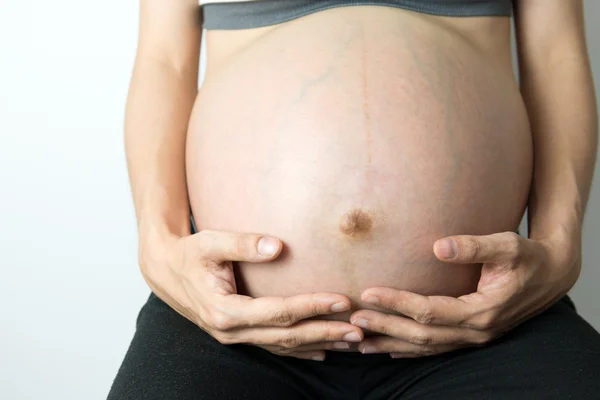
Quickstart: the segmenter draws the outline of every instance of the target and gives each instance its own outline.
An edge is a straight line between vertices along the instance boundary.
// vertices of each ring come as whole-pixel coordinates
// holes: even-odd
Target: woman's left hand
[[[459,297],[421,295],[411,292],[383,287],[370,288],[361,293],[362,300],[384,309],[390,309],[389,313],[363,309],[352,313],[350,323],[384,335],[368,337],[361,342],[358,348],[362,353],[389,353],[393,357],[417,357],[442,353],[465,347],[481,346],[500,336],[524,321],[546,310],[568,292],[578,279],[581,266],[579,241],[572,238],[533,240],[521,236],[514,232],[503,232],[483,236],[463,235],[451,236],[438,240],[434,246],[434,253],[439,260],[461,264],[482,263],[482,271],[476,292]]]

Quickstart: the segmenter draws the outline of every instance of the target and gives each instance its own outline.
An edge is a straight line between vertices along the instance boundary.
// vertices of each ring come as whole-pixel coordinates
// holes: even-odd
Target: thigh
[[[108,400],[126,399],[130,400],[145,399],[176,400],[199,399],[249,399],[307,399],[297,383],[275,370],[268,368],[262,360],[255,359],[261,352],[252,352],[252,358],[243,349],[243,345],[227,346],[221,344],[201,329],[177,313],[152,293],[147,302],[142,308],[138,316],[135,334],[111,387]]]
[[[486,347],[456,351],[423,361],[429,365],[412,385],[395,398],[424,400],[429,399],[496,399],[500,400],[521,399],[559,399],[572,398],[582,400],[597,399],[600,392],[600,334],[576,312],[569,297],[565,296],[562,300],[541,314],[527,321]]]

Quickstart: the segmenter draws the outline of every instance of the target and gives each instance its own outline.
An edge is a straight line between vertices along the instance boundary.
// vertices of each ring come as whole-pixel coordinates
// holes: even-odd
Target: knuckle
[[[248,241],[246,237],[242,235],[239,235],[234,237],[233,242],[233,249],[235,252],[235,254],[242,255],[249,255],[251,252],[251,246]]]
[[[481,315],[477,320],[473,321],[473,323],[474,327],[479,330],[483,330],[486,331],[492,329],[495,324],[495,318],[493,314],[489,313]]]
[[[474,337],[473,342],[478,345],[483,345],[488,343],[493,339],[494,335],[490,332],[484,332],[479,334]]]
[[[391,337],[391,332],[387,324],[383,324],[372,321],[370,321],[369,326],[371,326],[377,329],[377,331],[384,335],[390,335]]]
[[[313,316],[316,316],[321,315],[324,313],[324,309],[325,307],[321,304],[315,302],[310,305],[310,311]]]
[[[274,349],[274,351],[275,353],[281,355],[289,355],[295,351],[297,349],[293,348],[278,347]]]
[[[432,310],[428,306],[424,306],[420,308],[416,314],[414,319],[418,322],[422,324],[430,324],[434,322],[434,318]]]
[[[520,239],[519,235],[513,232],[509,232],[507,236],[506,243],[509,252],[513,257],[514,258],[518,258],[522,253],[522,243],[523,243]]]
[[[346,332],[347,331],[338,332],[333,329],[330,324],[326,323],[324,323],[321,329],[322,331],[321,337],[320,340],[324,341],[322,342],[327,342],[335,340],[339,340]]]
[[[211,326],[215,329],[219,331],[227,331],[232,329],[235,325],[233,319],[229,316],[221,312],[214,312],[210,314],[209,322]]]
[[[312,316],[316,316],[329,313],[330,309],[329,310],[329,305],[323,303],[323,301],[319,298],[317,294],[313,293],[311,296],[309,304],[307,307],[308,311]]]
[[[422,332],[415,332],[410,336],[409,341],[411,343],[424,346],[432,344],[432,338],[428,335]]]
[[[420,355],[423,356],[429,356],[433,355],[437,353],[436,349],[435,349],[431,347],[419,347],[416,352]]]
[[[481,251],[480,244],[478,241],[474,240],[469,240],[469,241],[465,243],[464,242],[461,250],[463,250],[466,257],[470,259],[475,258],[479,255]]]
[[[293,332],[286,332],[285,334],[280,337],[277,344],[282,347],[288,349],[293,349],[297,347],[301,344],[299,339],[295,333]]]
[[[236,342],[233,337],[232,335],[222,332],[216,332],[212,335],[220,344],[227,345],[235,344]]]
[[[270,320],[275,324],[279,326],[286,326],[292,324],[294,321],[294,317],[292,312],[288,309],[281,309],[274,311],[271,315]]]

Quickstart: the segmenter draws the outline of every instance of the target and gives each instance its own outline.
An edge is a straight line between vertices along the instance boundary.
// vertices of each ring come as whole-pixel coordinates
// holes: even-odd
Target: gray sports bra
[[[259,0],[257,1],[213,3],[207,3],[202,6],[204,17],[203,27],[207,29],[242,29],[266,26],[280,23],[319,11],[335,7],[358,5],[380,5],[401,8],[424,13],[449,16],[512,16],[512,0]]]

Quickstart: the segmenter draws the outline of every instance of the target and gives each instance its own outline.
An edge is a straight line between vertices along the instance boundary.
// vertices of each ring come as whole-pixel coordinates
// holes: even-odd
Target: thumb
[[[277,238],[261,234],[212,230],[205,229],[193,235],[200,250],[201,258],[216,262],[233,261],[262,262],[271,260],[277,257],[282,249],[282,242]]]
[[[454,263],[483,263],[504,261],[512,256],[515,241],[519,241],[518,235],[513,232],[503,232],[487,235],[458,235],[446,237],[438,240],[434,243],[433,251],[436,257],[442,261]]]

